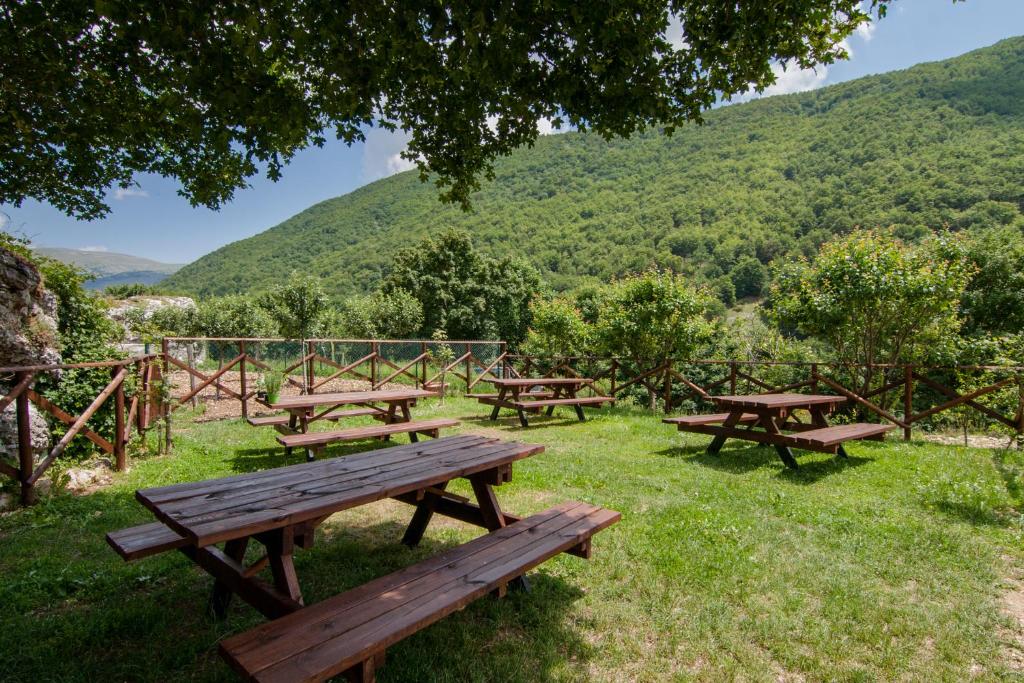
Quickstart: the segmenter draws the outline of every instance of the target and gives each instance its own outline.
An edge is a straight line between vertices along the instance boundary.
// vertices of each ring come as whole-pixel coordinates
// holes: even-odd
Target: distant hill
[[[705,126],[684,126],[669,137],[653,130],[628,140],[605,141],[596,135],[573,133],[542,137],[533,148],[522,149],[496,164],[496,178],[474,196],[472,213],[439,204],[433,184],[421,184],[415,172],[404,172],[319,204],[256,236],[227,245],[186,266],[165,282],[177,290],[205,296],[266,288],[295,268],[320,275],[335,296],[370,290],[380,282],[394,251],[450,226],[468,230],[479,248],[496,255],[518,254],[535,265],[555,289],[566,289],[659,264],[706,279],[736,277],[737,264],[755,258],[763,263],[813,252],[822,241],[857,227],[894,226],[900,235],[912,239],[934,228],[970,229],[998,223],[1024,225],[1024,38],[1013,38],[953,59],[839,84],[814,91],[723,107],[708,113]]]
[[[96,277],[85,284],[88,289],[102,289],[110,285],[123,284],[156,284],[181,268],[181,264],[168,264],[137,256],[106,251],[73,249],[49,247],[39,247],[34,249],[38,254],[80,267]]]

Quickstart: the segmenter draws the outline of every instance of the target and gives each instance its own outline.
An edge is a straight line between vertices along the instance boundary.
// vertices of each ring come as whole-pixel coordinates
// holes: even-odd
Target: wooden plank
[[[27,389],[26,394],[31,401],[37,406],[69,426],[75,423],[76,418],[65,411],[32,389]],[[84,425],[79,433],[97,445],[107,453],[113,452],[113,444],[109,441]]]
[[[882,435],[886,432],[895,429],[897,425],[866,423],[853,423],[826,427],[802,432],[789,436],[794,445],[801,447],[805,444],[821,447],[827,447],[840,444],[846,441],[870,438]]]
[[[570,405],[598,405],[604,403],[613,403],[617,400],[611,397],[603,396],[594,396],[590,397],[576,397],[552,399],[547,399],[523,401],[524,400],[510,402],[517,408],[546,407]],[[527,394],[520,394],[521,398]]]
[[[581,386],[593,383],[594,379],[588,378],[544,377],[540,378],[486,378],[481,380],[498,386],[515,387],[548,386],[568,385],[573,386]]]
[[[433,459],[421,468],[410,466],[409,471],[395,475],[386,469],[371,479],[328,487],[309,493],[297,490],[263,505],[229,511],[191,520],[179,530],[194,537],[198,545],[206,545],[257,532],[298,523],[309,519],[377,501],[411,491],[423,489],[457,478],[468,477],[529,456],[544,449],[539,446],[533,449],[505,450],[486,458],[475,457],[471,454],[464,457],[446,456],[442,462]],[[173,519],[165,519],[174,528],[178,528]]]
[[[722,423],[729,417],[730,413],[719,413],[715,414],[694,415],[670,417],[662,420],[663,423],[680,425],[680,427],[688,425],[701,425]],[[746,423],[756,422],[759,418],[758,414],[748,413],[744,413],[737,422]]]
[[[34,373],[28,372],[23,374],[19,380],[4,397],[0,398],[0,412],[2,412],[24,391],[30,387],[34,380]]]
[[[436,557],[382,578],[273,623],[223,641],[221,652],[236,668],[262,680],[320,680],[343,672],[356,663],[446,616],[542,562],[619,521],[618,513],[582,504],[544,512]]]
[[[457,426],[460,421],[453,419],[437,418],[434,419],[355,427],[339,430],[281,435],[277,436],[276,440],[284,446],[295,448],[329,444],[335,442],[357,440],[395,434],[433,431],[439,429]]]
[[[420,389],[402,389],[400,390],[383,390],[340,392],[302,395],[285,397],[280,398],[271,408],[286,410],[300,410],[325,405],[332,405],[367,404],[379,402],[388,402],[408,400],[431,397],[435,397],[436,393]]]
[[[843,396],[825,395],[783,394],[760,394],[753,395],[716,396],[711,399],[719,405],[732,408],[758,408],[772,410],[783,408],[799,409],[815,405],[834,405],[847,401]]]
[[[173,531],[160,521],[110,532],[106,536],[107,542],[121,557],[127,561],[143,558],[183,546],[189,543],[188,539]]]
[[[139,490],[136,495],[138,499],[158,505],[199,495],[226,493],[248,484],[266,481],[287,481],[290,475],[312,478],[321,470],[333,472],[339,468],[343,471],[356,471],[360,464],[373,458],[373,466],[380,466],[380,450],[349,455],[343,462],[336,460],[299,464],[216,479],[181,483]],[[387,460],[399,459],[406,454],[418,456],[447,448],[463,448],[488,444],[496,442],[495,438],[468,434],[447,437],[424,444],[410,444],[386,449]]]
[[[319,417],[319,420],[337,421],[346,418],[365,416],[372,416],[380,414],[380,410],[373,408],[357,408],[353,409],[343,409],[333,410]],[[290,415],[286,414],[284,415],[279,415],[251,417],[246,420],[251,426],[266,426],[289,425]]]

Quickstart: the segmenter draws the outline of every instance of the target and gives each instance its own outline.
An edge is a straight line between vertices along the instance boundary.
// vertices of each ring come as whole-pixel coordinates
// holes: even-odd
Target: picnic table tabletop
[[[476,435],[461,435],[412,444],[217,479],[138,490],[135,497],[163,523],[199,547],[246,537],[323,518],[336,512],[384,499],[427,489],[455,479],[498,469],[545,450],[541,445],[505,441]]]
[[[720,407],[731,409],[755,409],[772,410],[792,408],[798,409],[812,406],[835,405],[846,401],[846,397],[831,395],[815,395],[791,393],[774,393],[776,394],[716,396],[712,398]]]
[[[521,387],[544,386],[557,386],[561,385],[580,386],[586,384],[591,384],[595,381],[591,378],[577,377],[541,377],[539,378],[484,378],[484,381],[491,383],[499,387]]]
[[[422,389],[411,388],[403,389],[375,390],[305,394],[282,397],[269,407],[274,409],[289,410],[306,410],[320,406],[330,405],[334,406],[371,403],[378,402],[402,402],[436,396],[435,392]]]

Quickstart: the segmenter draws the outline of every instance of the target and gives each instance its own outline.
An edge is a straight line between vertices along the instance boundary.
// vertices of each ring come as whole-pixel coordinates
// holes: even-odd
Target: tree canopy
[[[0,89],[0,202],[18,204],[31,197],[83,219],[106,214],[105,193],[113,186],[128,187],[136,173],[151,172],[179,179],[182,193],[196,205],[218,207],[261,170],[275,180],[298,149],[324,143],[330,134],[348,143],[362,139],[367,125],[404,129],[411,135],[407,155],[419,165],[421,180],[433,176],[445,199],[466,205],[482,174],[490,178],[494,159],[536,139],[542,118],[597,132],[605,137],[626,136],[653,124],[670,128],[700,117],[715,101],[774,83],[773,62],[804,68],[846,56],[842,41],[870,17],[859,0],[785,0],[727,3],[716,0],[687,0],[587,3],[565,0],[536,3],[477,1],[448,3],[413,0],[341,3],[311,0],[214,0],[171,7],[157,0],[82,2],[75,0],[30,0],[1,6]],[[871,0],[870,7],[883,15],[886,0]],[[682,28],[679,40],[669,40],[673,21]]]

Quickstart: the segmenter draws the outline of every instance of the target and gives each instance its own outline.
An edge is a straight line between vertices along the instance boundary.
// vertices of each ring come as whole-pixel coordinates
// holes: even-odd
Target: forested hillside
[[[814,91],[725,107],[709,113],[706,124],[679,129],[670,137],[655,131],[627,140],[606,141],[591,135],[572,133],[547,137],[497,164],[495,180],[474,196],[471,214],[438,203],[436,189],[409,172],[378,181],[349,194],[317,204],[268,231],[224,247],[183,268],[164,283],[170,288],[201,295],[265,289],[296,268],[319,276],[333,296],[373,290],[380,283],[395,251],[452,226],[469,231],[477,248],[496,256],[519,255],[531,262],[554,289],[568,289],[657,264],[719,282],[732,280],[743,295],[747,279],[758,280],[757,264],[796,254],[811,254],[827,237],[859,227],[895,226],[899,235],[912,238],[944,226],[959,229],[1000,224],[1024,225],[1024,38],[1014,38],[954,59],[854,81]]]

